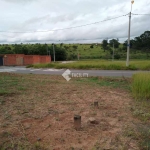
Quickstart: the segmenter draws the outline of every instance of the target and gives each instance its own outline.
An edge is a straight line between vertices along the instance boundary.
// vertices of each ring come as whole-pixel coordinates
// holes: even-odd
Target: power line
[[[136,14],[132,13],[132,15],[150,15],[150,14]]]
[[[31,33],[44,32],[49,32],[54,31],[52,32],[63,30],[67,30],[77,28],[91,25],[95,24],[99,24],[99,23],[108,21],[119,18],[129,15],[127,14],[125,15],[123,15],[116,17],[111,18],[96,22],[88,24],[86,24],[78,26],[71,27],[59,29],[49,30],[43,31],[45,30],[41,31],[22,31],[18,32],[8,31],[0,31],[0,32],[7,33],[18,33],[16,34],[23,33]]]

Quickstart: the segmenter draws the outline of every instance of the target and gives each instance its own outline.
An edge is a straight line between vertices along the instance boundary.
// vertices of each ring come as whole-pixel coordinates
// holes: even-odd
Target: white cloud
[[[95,22],[109,18],[118,16],[126,14],[130,11],[130,0],[125,1],[123,0],[107,0],[103,1],[97,0],[73,0],[69,1],[61,0],[18,0],[1,0],[0,11],[1,9],[0,18],[0,31],[12,31],[16,32],[23,31],[31,31],[50,30],[66,28],[72,26],[77,26],[90,23]],[[54,32],[40,33],[24,33],[20,34],[12,33],[4,33],[0,32],[0,43],[19,42],[28,42],[33,41],[38,42],[43,41],[48,42],[47,41],[72,40],[82,39],[109,38],[122,38],[124,41],[127,37],[128,31],[128,16],[105,22],[89,26],[73,29]],[[131,35],[132,37],[137,36],[147,30],[150,30],[150,16],[133,16],[132,22]],[[133,13],[150,13],[150,4],[149,0],[136,0],[133,6]]]

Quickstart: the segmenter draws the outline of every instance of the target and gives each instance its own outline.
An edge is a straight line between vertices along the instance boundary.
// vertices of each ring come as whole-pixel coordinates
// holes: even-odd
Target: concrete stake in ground
[[[98,108],[98,101],[95,101],[94,103],[94,107],[97,108]]]
[[[75,115],[74,118],[74,127],[77,131],[78,130],[81,128],[81,116],[79,115]]]

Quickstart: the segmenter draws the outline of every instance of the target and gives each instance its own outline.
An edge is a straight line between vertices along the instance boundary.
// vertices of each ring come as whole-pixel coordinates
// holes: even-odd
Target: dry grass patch
[[[20,150],[21,149],[34,150],[38,149],[59,150],[76,150],[81,149],[86,150],[109,149],[115,150],[138,149],[138,141],[135,139],[125,135],[124,130],[126,126],[132,126],[134,121],[137,122],[133,117],[129,107],[132,99],[126,88],[122,89],[111,84],[104,84],[104,79],[97,79],[98,83],[103,82],[103,84],[98,84],[92,79],[74,79],[67,83],[62,77],[46,75],[21,75],[2,73],[0,76],[0,86],[9,93],[13,93],[12,95],[6,94],[0,95],[0,147],[2,149]],[[73,124],[73,118],[76,113],[82,116],[82,127],[80,131],[75,131]],[[89,117],[94,117],[98,122],[98,124],[89,124]],[[99,109],[94,108],[93,103],[94,101],[99,101]],[[129,82],[122,83],[127,86]],[[121,80],[116,82],[122,82]],[[110,82],[115,82],[114,80]]]

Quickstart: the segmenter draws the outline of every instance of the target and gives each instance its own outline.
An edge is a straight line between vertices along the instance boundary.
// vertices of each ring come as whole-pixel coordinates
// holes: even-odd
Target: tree
[[[23,54],[28,55],[28,49],[25,44],[24,46],[23,44],[22,50]]]
[[[118,38],[117,40],[115,39],[113,39],[109,41],[109,44],[112,48],[114,44],[114,48],[119,48],[119,44],[120,45]]]
[[[59,47],[55,45],[55,57],[56,61],[62,61],[67,59],[67,54],[65,50],[65,49]],[[50,49],[50,54],[52,58],[53,61],[54,59],[53,46],[48,47],[49,51]]]
[[[73,45],[73,49],[75,49],[75,51],[78,47],[79,46]]]
[[[61,42],[60,47],[63,47],[63,43],[62,44]]]
[[[145,31],[144,33],[137,37],[136,37],[130,41],[130,47],[133,49],[143,51],[150,49],[150,31]],[[125,41],[124,44],[124,46],[127,46],[127,41]]]
[[[68,46],[64,46],[65,50],[68,50],[70,48]]]
[[[102,43],[102,48],[104,49],[104,53],[106,49],[107,50],[108,41],[107,40],[103,40]]]
[[[20,44],[15,44],[14,47],[14,53],[17,54],[22,54],[23,53],[22,49],[22,45]]]
[[[90,47],[91,49],[94,48],[94,45],[91,45]]]

